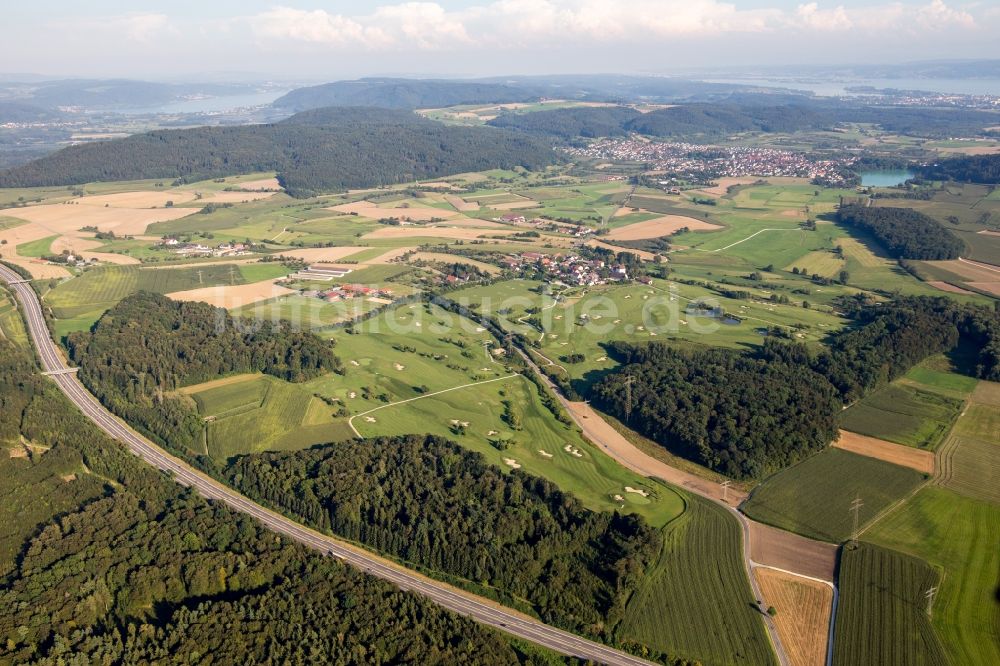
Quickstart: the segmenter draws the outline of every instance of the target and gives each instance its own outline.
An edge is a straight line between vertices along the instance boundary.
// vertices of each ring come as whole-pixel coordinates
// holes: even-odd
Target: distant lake
[[[237,95],[215,96],[208,96],[196,99],[180,100],[156,106],[128,109],[122,112],[130,114],[165,113],[221,113],[241,108],[256,107],[269,104],[286,93],[286,90],[268,90]]]
[[[908,170],[899,169],[901,170],[879,170],[865,171],[861,172],[861,182],[862,186],[877,187],[890,187],[903,184],[907,180],[912,178],[916,175]]]
[[[810,91],[819,96],[856,96],[860,93],[849,93],[845,88],[856,86],[871,86],[878,89],[889,88],[900,90],[914,90],[943,93],[979,95],[1000,95],[1000,79],[991,78],[963,79],[900,78],[896,79],[837,79],[801,77],[786,77],[784,78],[742,78],[706,79],[707,82],[785,88]]]

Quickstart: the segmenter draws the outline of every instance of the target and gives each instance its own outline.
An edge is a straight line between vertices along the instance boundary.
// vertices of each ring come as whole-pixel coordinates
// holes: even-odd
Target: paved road
[[[110,436],[126,444],[131,451],[153,466],[172,474],[177,482],[195,489],[206,498],[222,502],[236,510],[254,517],[269,529],[395,584],[402,589],[422,595],[440,606],[557,652],[615,666],[650,666],[649,662],[547,625],[489,601],[425,577],[354,546],[319,533],[259,505],[225,485],[197,471],[138,434],[109,412],[85,388],[73,373],[51,375],[52,380],[82,412]],[[29,284],[20,283],[20,275],[0,264],[0,279],[8,283],[22,304],[31,339],[38,353],[44,372],[55,372],[68,368],[58,349],[50,337],[37,296]]]

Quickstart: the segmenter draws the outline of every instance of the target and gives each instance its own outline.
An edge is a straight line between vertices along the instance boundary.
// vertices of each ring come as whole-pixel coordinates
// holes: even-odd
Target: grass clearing
[[[664,529],[664,548],[658,561],[628,604],[619,632],[621,639],[644,643],[663,652],[714,665],[776,663],[740,557],[741,537],[739,524],[726,510],[703,498],[685,494],[689,509]]]
[[[863,526],[892,504],[910,493],[925,481],[925,476],[914,470],[845,451],[830,448],[769,478],[756,488],[742,508],[752,519],[816,539],[838,543],[850,538],[852,527],[851,501],[860,496],[864,504],[859,513],[859,524]]]
[[[253,283],[283,277],[289,274],[291,271],[281,263],[273,262],[263,263],[241,264],[237,266],[244,283]]]
[[[923,596],[928,588],[938,583],[938,574],[920,559],[864,542],[856,548],[844,550],[839,578],[840,598],[837,616],[833,661],[838,664],[877,664],[881,666],[945,666],[950,662],[924,610],[926,602]]]
[[[1000,532],[1000,506],[965,498],[944,488],[930,486],[923,489],[899,509],[890,514],[866,534],[866,539],[922,559],[934,566],[940,574],[939,590],[935,598],[931,622],[953,664],[1000,664],[1000,599],[995,595],[1000,583],[1000,551],[997,547],[997,536]],[[925,621],[923,589],[915,601],[920,617],[913,620],[918,628]],[[907,633],[911,637],[932,632],[915,632],[912,625]],[[851,591],[842,589],[842,595]]]
[[[841,425],[847,430],[901,444],[934,451],[946,435],[961,412],[963,404],[960,400],[924,390],[905,384],[893,384],[877,391],[845,411],[841,418]]]
[[[22,257],[37,258],[50,255],[52,243],[60,236],[54,235],[33,241],[17,245],[16,250],[17,254]]]

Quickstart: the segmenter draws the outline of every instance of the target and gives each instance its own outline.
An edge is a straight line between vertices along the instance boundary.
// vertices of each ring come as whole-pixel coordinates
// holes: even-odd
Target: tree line
[[[974,155],[954,157],[941,160],[931,164],[919,165],[912,167],[917,174],[926,180],[946,180],[984,184],[995,184],[1000,183],[1000,155]]]
[[[322,529],[435,571],[458,577],[495,591],[506,601],[526,600],[544,621],[609,641],[628,601],[661,548],[661,534],[636,516],[590,511],[550,482],[516,470],[509,474],[488,463],[482,455],[435,436],[410,435],[400,437],[353,441],[316,447],[305,451],[252,454],[232,460],[223,473],[231,484],[247,494]]]
[[[153,178],[173,178],[188,182],[252,172],[276,171],[283,187],[294,196],[309,196],[316,192],[385,185],[464,172],[517,167],[536,169],[555,163],[558,157],[545,140],[506,130],[449,126],[403,111],[368,108],[337,108],[308,111],[274,124],[155,131],[114,140],[68,147],[51,155],[0,173],[0,187],[44,186]]]
[[[898,259],[947,260],[958,258],[965,249],[964,243],[931,217],[911,208],[865,206],[857,204],[848,204],[840,207],[837,213],[838,221],[861,228],[871,233],[885,248],[891,256]]]
[[[79,377],[105,406],[163,444],[193,450],[204,428],[200,418],[182,397],[175,394],[176,389],[233,374],[261,372],[292,382],[301,382],[343,367],[333,351],[334,342],[322,340],[309,332],[299,331],[284,322],[233,319],[225,310],[198,302],[177,302],[157,293],[139,292],[125,298],[105,314],[90,331],[73,333],[66,338],[71,359],[80,367]]]
[[[897,378],[930,355],[951,350],[963,340],[979,351],[970,372],[983,379],[1000,379],[1000,315],[995,309],[959,304],[947,298],[910,297],[883,304],[869,304],[848,298],[841,306],[856,321],[854,326],[833,336],[827,349],[815,354],[803,345],[768,339],[759,349],[743,352],[721,349],[682,351],[662,342],[639,345],[613,342],[608,350],[622,361],[622,367],[593,385],[590,396],[604,409],[669,450],[731,477],[742,479],[760,478],[820,450],[837,437],[836,416],[843,407]]]
[[[114,443],[66,401],[55,385],[40,375],[27,350],[0,339],[0,493],[6,498],[0,507],[2,569],[0,575],[0,663],[221,663],[440,664],[562,664],[544,653],[512,643],[498,633],[264,530],[253,520],[179,486]],[[23,440],[36,445],[30,457],[11,457],[7,451]]]

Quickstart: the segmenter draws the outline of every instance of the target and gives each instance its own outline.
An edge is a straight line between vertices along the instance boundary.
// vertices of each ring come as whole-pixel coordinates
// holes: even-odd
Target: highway
[[[312,530],[291,519],[265,508],[220,482],[196,470],[143,437],[105,409],[71,372],[60,372],[68,368],[46,325],[40,302],[32,287],[8,267],[0,265],[0,279],[7,283],[21,303],[29,333],[44,370],[70,400],[91,420],[110,436],[126,445],[131,451],[149,464],[172,475],[178,483],[194,488],[207,499],[222,502],[235,510],[251,516],[269,529],[409,591],[425,597],[440,606],[533,643],[567,655],[615,666],[650,666],[650,662],[550,626],[492,602],[431,579],[355,546]]]

